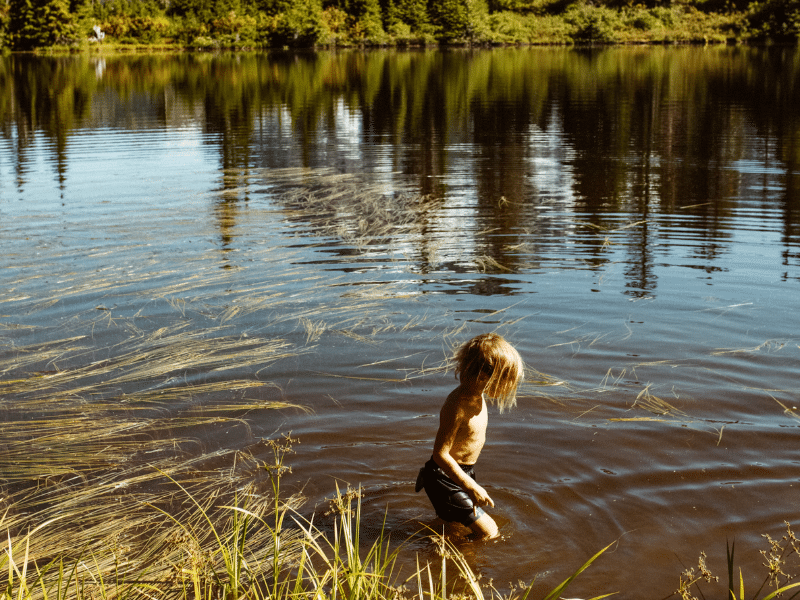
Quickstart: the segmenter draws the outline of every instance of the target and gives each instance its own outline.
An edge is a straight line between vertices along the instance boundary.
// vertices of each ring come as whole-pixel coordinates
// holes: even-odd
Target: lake
[[[549,589],[602,547],[618,542],[573,584],[568,596],[617,591],[624,597],[663,599],[678,587],[678,575],[706,550],[710,569],[726,579],[725,541],[733,541],[750,589],[765,576],[762,533],[777,538],[798,518],[800,413],[800,51],[777,47],[633,47],[600,49],[532,48],[237,54],[94,55],[61,57],[0,57],[0,409],[4,422],[3,487],[9,498],[25,498],[39,477],[11,470],[12,456],[29,456],[31,474],[45,470],[67,487],[74,472],[89,486],[99,475],[118,486],[152,456],[199,460],[289,432],[297,439],[286,484],[306,495],[305,515],[320,510],[339,488],[362,486],[364,523],[373,533],[384,522],[402,540],[434,517],[426,497],[412,491],[418,468],[429,458],[441,403],[456,383],[446,361],[455,346],[481,332],[498,331],[517,347],[530,369],[513,411],[491,411],[487,444],[475,471],[492,498],[502,539],[464,547],[471,565],[499,588],[536,578],[535,590]],[[41,422],[58,418],[68,425],[93,458],[79,457],[78,441],[45,439]],[[413,537],[402,560],[434,556],[427,541]],[[299,405],[309,410],[264,408],[272,401]],[[102,413],[107,430],[93,434],[93,420]]]

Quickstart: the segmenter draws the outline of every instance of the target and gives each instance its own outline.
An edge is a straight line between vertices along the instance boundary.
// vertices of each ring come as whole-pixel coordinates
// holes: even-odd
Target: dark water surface
[[[780,536],[785,519],[797,525],[800,487],[800,301],[800,52],[785,49],[693,48],[628,48],[601,50],[540,49],[244,55],[187,55],[0,59],[0,382],[33,373],[75,370],[123,355],[148,335],[178,330],[199,340],[281,341],[292,355],[272,361],[251,348],[246,361],[222,347],[211,361],[171,364],[160,372],[100,381],[74,392],[82,403],[115,402],[142,390],[251,378],[280,386],[185,397],[173,409],[275,397],[305,405],[314,411],[247,411],[240,424],[191,430],[198,453],[245,446],[287,430],[301,440],[292,459],[292,484],[304,487],[310,512],[346,485],[363,486],[365,522],[407,536],[432,516],[426,497],[412,493],[416,471],[430,454],[439,406],[455,382],[441,367],[452,346],[486,330],[497,330],[515,344],[532,370],[514,411],[490,416],[489,439],[476,472],[495,502],[503,540],[465,548],[471,564],[500,587],[520,579],[552,586],[607,543],[620,542],[575,583],[568,596],[619,590],[623,598],[664,598],[677,587],[679,573],[705,549],[712,571],[725,575],[725,539],[734,539],[750,587],[761,569],[762,533]],[[5,394],[0,401],[6,419],[42,398]],[[409,549],[432,557],[424,540]]]

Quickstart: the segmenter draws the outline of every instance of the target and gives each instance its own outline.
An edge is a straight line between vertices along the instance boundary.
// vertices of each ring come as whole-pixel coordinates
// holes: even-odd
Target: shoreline
[[[521,47],[591,47],[713,45],[738,46],[797,46],[799,37],[789,24],[774,21],[779,17],[760,4],[724,10],[706,10],[704,5],[688,3],[653,6],[642,5],[615,7],[604,5],[573,3],[557,11],[548,6],[531,12],[500,11],[479,11],[457,27],[425,25],[415,29],[402,22],[375,22],[366,30],[359,21],[345,20],[335,23],[327,8],[319,15],[310,15],[304,30],[277,24],[280,19],[257,11],[232,11],[223,17],[202,19],[161,12],[136,16],[123,14],[83,16],[71,15],[69,29],[58,36],[24,39],[25,34],[15,31],[13,22],[6,22],[5,33],[0,19],[0,45],[3,51],[61,54],[82,52],[97,53],[252,51],[319,51],[393,49],[411,50],[434,49],[479,49]]]

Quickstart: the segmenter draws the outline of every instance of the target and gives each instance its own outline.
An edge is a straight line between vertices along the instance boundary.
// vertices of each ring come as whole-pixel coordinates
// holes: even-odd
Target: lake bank
[[[471,0],[451,10],[436,5],[399,8],[392,3],[372,6],[361,15],[333,5],[293,6],[280,10],[242,1],[216,13],[190,0],[166,8],[153,5],[85,7],[72,10],[61,5],[49,9],[61,11],[50,28],[38,27],[44,7],[17,8],[14,2],[0,12],[0,47],[18,50],[86,50],[92,46],[187,49],[191,50],[311,48],[325,49],[394,47],[399,48],[455,46],[482,47],[511,45],[636,44],[683,44],[798,43],[796,0],[774,0],[764,3],[720,3],[711,1],[687,0],[666,5],[657,2],[628,5],[612,2],[591,3],[538,0],[512,7],[500,2],[487,3]],[[62,0],[40,0],[44,5]]]

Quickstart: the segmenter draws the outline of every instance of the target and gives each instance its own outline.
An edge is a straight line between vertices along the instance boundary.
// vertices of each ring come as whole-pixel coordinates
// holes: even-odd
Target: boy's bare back
[[[445,451],[459,464],[475,464],[485,443],[488,420],[488,412],[486,403],[480,394],[476,398],[474,394],[460,386],[449,394],[440,412],[440,421],[434,448],[434,455],[439,454]]]

